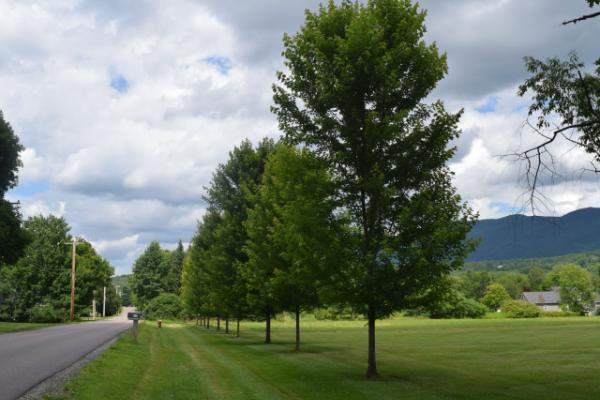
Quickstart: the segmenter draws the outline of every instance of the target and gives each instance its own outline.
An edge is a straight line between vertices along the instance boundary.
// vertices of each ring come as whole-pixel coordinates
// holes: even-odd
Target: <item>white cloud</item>
[[[225,160],[231,147],[247,137],[253,140],[277,134],[276,120],[269,112],[275,70],[281,67],[281,39],[284,32],[295,33],[303,22],[305,8],[315,8],[317,0],[287,2],[266,0],[103,1],[73,0],[39,1],[0,0],[0,85],[3,93],[0,106],[25,145],[21,175],[22,190],[11,191],[10,198],[21,201],[25,216],[53,213],[66,216],[75,234],[85,236],[124,273],[147,243],[153,239],[172,247],[181,239],[188,242],[203,211],[201,196],[217,163]],[[541,56],[563,55],[575,45],[587,60],[596,52],[599,26],[581,25],[566,29],[557,25],[573,8],[559,0],[548,1],[541,10],[537,1],[495,0],[484,6],[473,0],[445,2],[423,1],[429,10],[427,40],[435,40],[449,55],[450,73],[431,97],[441,97],[451,110],[467,109],[461,123],[464,134],[456,143],[459,149],[452,166],[459,191],[485,218],[504,215],[509,207],[518,207],[523,188],[519,183],[519,166],[496,156],[532,143],[534,139],[519,128],[525,117],[515,88],[524,76],[521,57],[530,54]],[[579,182],[576,173],[589,158],[565,147],[557,149],[566,178],[548,189],[559,212],[586,205],[598,205],[594,180],[589,176]],[[483,114],[474,109],[497,98],[496,111]],[[209,59],[223,61],[228,68],[221,68]]]

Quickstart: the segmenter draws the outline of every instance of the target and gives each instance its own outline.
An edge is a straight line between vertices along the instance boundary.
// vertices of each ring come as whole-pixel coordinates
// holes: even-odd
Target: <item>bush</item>
[[[56,309],[49,305],[36,305],[30,309],[29,314],[29,318],[30,322],[41,323],[54,323],[63,322],[67,319],[65,311]]]
[[[505,302],[502,306],[502,312],[504,312],[508,318],[536,318],[541,315],[541,311],[536,305],[524,300],[512,300]]]
[[[150,320],[161,319],[175,319],[180,317],[182,310],[180,304],[179,298],[177,295],[170,293],[163,293],[150,301],[146,308],[144,315],[145,318]]]
[[[430,317],[435,319],[454,318],[480,318],[484,316],[488,310],[486,306],[473,299],[467,298],[461,293],[455,292],[429,309],[429,313]]]

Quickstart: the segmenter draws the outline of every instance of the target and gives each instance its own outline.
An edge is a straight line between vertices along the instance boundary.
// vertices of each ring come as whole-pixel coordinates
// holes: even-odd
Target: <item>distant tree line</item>
[[[527,274],[519,272],[509,271],[498,272],[469,270],[456,273],[451,276],[448,282],[449,289],[447,293],[454,293],[453,297],[447,297],[445,301],[434,302],[429,308],[425,307],[415,311],[437,318],[470,317],[478,316],[476,311],[466,316],[459,313],[466,308],[457,300],[465,299],[478,302],[486,306],[488,311],[494,312],[502,309],[503,302],[510,300],[519,300],[524,291],[540,291],[559,290],[561,298],[563,310],[579,314],[584,314],[593,311],[593,303],[596,293],[600,292],[600,270],[595,268],[593,272],[576,264],[570,263],[557,263],[549,272],[538,267],[532,267]]]

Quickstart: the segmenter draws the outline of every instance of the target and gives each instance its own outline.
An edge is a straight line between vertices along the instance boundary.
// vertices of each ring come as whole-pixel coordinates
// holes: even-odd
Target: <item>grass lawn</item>
[[[21,331],[37,329],[51,326],[56,324],[40,323],[20,323],[4,322],[0,322],[0,334]]]
[[[189,324],[169,323],[160,330],[150,323],[143,323],[137,345],[128,335],[82,370],[81,374],[68,387],[68,397],[76,399],[249,399],[456,399],[600,399],[600,318],[550,318],[526,320],[438,320],[398,319],[378,322],[378,359],[381,378],[376,381],[365,381],[367,332],[363,322],[309,322],[304,324],[302,352],[293,353],[293,321],[273,324],[273,345],[262,345],[262,323],[243,323],[241,339]]]

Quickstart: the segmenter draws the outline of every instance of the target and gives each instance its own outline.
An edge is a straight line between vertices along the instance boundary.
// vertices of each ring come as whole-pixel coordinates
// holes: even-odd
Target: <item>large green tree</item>
[[[258,301],[275,308],[294,312],[296,320],[296,350],[300,349],[300,315],[302,310],[310,310],[320,304],[319,292],[335,274],[335,267],[341,265],[338,229],[335,215],[334,186],[324,164],[305,149],[300,150],[280,144],[268,160],[260,187],[255,197],[255,203],[245,224],[248,234],[246,249],[249,258],[246,270],[250,286],[258,290],[254,291]]]
[[[213,176],[205,198],[211,212],[218,215],[219,221],[214,230],[215,239],[205,253],[205,259],[207,271],[207,278],[211,280],[210,293],[216,307],[217,314],[227,319],[231,317],[239,319],[251,313],[255,315],[266,316],[269,320],[272,313],[267,309],[260,309],[249,310],[247,305],[248,293],[248,286],[244,280],[244,270],[248,259],[243,249],[247,239],[247,233],[243,223],[247,218],[248,210],[252,205],[252,197],[257,190],[264,170],[265,163],[274,146],[274,141],[265,138],[256,147],[246,140],[230,152],[228,161],[218,166]]]
[[[560,287],[561,307],[567,310],[583,314],[587,313],[593,310],[595,297],[593,282],[591,273],[575,264],[562,264],[557,266],[546,276],[551,286]]]
[[[136,259],[133,269],[133,273],[131,279],[131,288],[134,295],[135,305],[142,310],[150,301],[161,293],[167,290],[168,284],[167,278],[169,270],[169,254],[167,250],[162,249],[158,242],[151,242],[142,254]]]
[[[18,137],[14,132],[10,124],[4,118],[2,111],[0,111],[0,268],[5,264],[11,264],[17,261],[22,255],[24,248],[29,239],[22,229],[21,224],[21,216],[16,205],[4,199],[6,191],[16,186],[18,179],[18,171],[22,164],[20,158],[20,153],[23,149]]]
[[[279,85],[274,86],[274,110],[287,141],[308,147],[327,163],[337,184],[339,202],[350,216],[355,229],[354,239],[347,244],[355,246],[352,268],[347,271],[348,283],[341,287],[345,299],[368,318],[368,378],[377,376],[375,345],[375,322],[397,310],[405,308],[443,276],[460,266],[470,247],[465,238],[473,223],[473,214],[461,202],[450,182],[451,174],[445,165],[455,152],[450,143],[460,135],[457,126],[461,113],[449,114],[440,101],[428,106],[422,102],[447,72],[446,56],[440,53],[436,45],[424,43],[425,11],[405,0],[369,0],[365,4],[348,0],[322,6],[315,12],[307,12],[305,24],[296,35],[284,35],[284,58],[288,72],[278,72]]]

